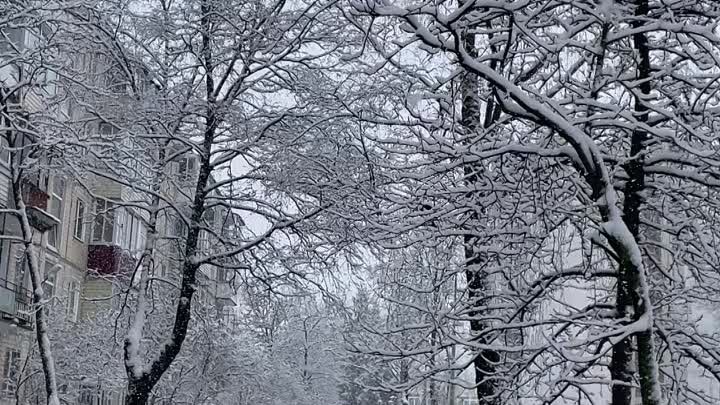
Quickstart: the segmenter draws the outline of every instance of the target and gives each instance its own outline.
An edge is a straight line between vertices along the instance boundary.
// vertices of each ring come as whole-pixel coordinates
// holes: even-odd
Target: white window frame
[[[118,206],[115,210],[114,215],[113,238],[112,242],[119,246],[123,247],[125,241],[125,237],[126,231],[125,227],[127,215],[124,209]]]
[[[223,306],[221,311],[222,315],[222,319],[226,324],[227,325],[232,325],[234,321],[235,315],[235,308],[231,306]]]
[[[168,236],[178,238],[183,238],[187,237],[188,229],[182,217],[177,214],[167,214],[167,232]]]
[[[59,201],[59,214],[56,218],[60,222],[47,232],[47,246],[56,252],[60,247],[60,242],[62,235],[62,230],[64,207],[64,200],[62,195],[65,191],[66,187],[64,180],[58,177],[54,177],[49,188],[49,209],[52,216],[53,198]],[[62,189],[56,190],[56,185],[58,184],[62,184]],[[51,235],[55,237],[52,244],[51,241]],[[61,192],[57,195],[56,191]]]
[[[10,167],[12,159],[12,156],[10,152],[9,146],[9,142],[5,136],[0,136],[0,164],[6,167]]]
[[[204,254],[208,254],[210,250],[210,235],[207,231],[203,230],[201,230],[198,235],[198,247],[200,252]]]
[[[79,241],[84,242],[86,235],[85,212],[85,205],[84,201],[78,198],[76,201],[75,210],[75,222],[73,232],[73,237]]]
[[[141,220],[138,220],[138,225],[136,243],[135,249],[138,253],[142,253],[145,249],[147,234],[147,230],[144,224]]]
[[[43,287],[44,295],[44,299],[48,300],[53,298],[56,292],[57,278],[58,271],[53,270],[54,264],[46,260],[45,263],[45,278],[42,283]],[[48,294],[47,286],[53,287],[50,290],[50,294]]]
[[[103,244],[104,243],[114,243],[116,222],[117,220],[115,213],[117,207],[112,202],[101,198],[95,200],[93,227],[91,238],[92,242]],[[105,235],[106,231],[106,227],[109,227],[109,232],[110,240],[106,240]],[[98,225],[100,230],[100,238],[96,238],[97,229]]]
[[[178,159],[178,177],[181,182],[193,181],[199,170],[199,161],[195,155],[186,155]]]

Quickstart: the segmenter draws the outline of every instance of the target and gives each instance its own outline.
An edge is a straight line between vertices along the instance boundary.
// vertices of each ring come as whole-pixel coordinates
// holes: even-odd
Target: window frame
[[[199,159],[194,155],[190,154],[186,154],[178,159],[178,169],[177,174],[180,182],[185,182],[192,181],[199,171]]]
[[[24,246],[20,243],[15,243],[15,250],[13,255],[14,257],[14,274],[13,276],[14,280],[10,281],[17,286],[22,288],[26,288],[27,284],[26,282],[29,278],[29,271],[28,267],[27,258]]]
[[[58,271],[52,269],[55,265],[46,260],[44,265],[45,267],[45,277],[42,283],[44,295],[43,299],[48,300],[52,299],[55,295],[56,291],[57,279]],[[46,289],[47,285],[52,287],[50,289]],[[51,265],[50,269],[47,268]],[[48,290],[51,292],[48,294]]]
[[[3,361],[2,380],[0,384],[0,391],[4,394],[13,394],[16,392],[19,379],[21,356],[21,352],[16,349],[10,348],[5,350]],[[15,378],[15,382],[11,380]]]
[[[227,305],[222,307],[221,311],[221,315],[222,319],[226,324],[227,325],[231,325],[234,323],[235,313],[235,308],[232,306]]]
[[[73,322],[77,321],[79,315],[80,303],[80,283],[74,279],[73,279],[68,282],[68,291],[66,311],[66,315]]]
[[[73,236],[77,241],[85,242],[86,232],[86,225],[84,220],[85,214],[85,204],[82,199],[78,198],[76,201],[75,210],[75,222],[73,232]]]
[[[49,199],[48,200],[48,209],[54,217],[53,208],[53,199],[58,200],[59,202],[58,216],[55,218],[59,221],[54,227],[47,232],[47,246],[52,250],[57,252],[60,248],[60,242],[62,235],[62,229],[64,209],[64,195],[66,188],[65,180],[61,177],[56,176],[52,178],[52,182],[48,188]],[[59,183],[61,189],[55,188]],[[54,243],[50,243],[52,238]]]
[[[27,30],[23,27],[16,27],[12,28],[0,30],[0,53],[13,53],[16,51],[21,52],[26,47],[27,39]],[[13,42],[17,40],[17,43]]]
[[[9,168],[12,163],[12,155],[10,151],[10,146],[8,140],[5,136],[0,136],[0,165],[4,167]],[[1,118],[0,122],[2,122]]]
[[[116,221],[115,212],[117,208],[113,202],[103,198],[96,198],[94,202],[94,211],[93,228],[90,241],[93,243],[106,244],[110,244],[114,243],[115,233],[115,225]],[[110,237],[108,241],[105,237],[107,232]],[[100,234],[98,239],[96,236],[99,229]]]

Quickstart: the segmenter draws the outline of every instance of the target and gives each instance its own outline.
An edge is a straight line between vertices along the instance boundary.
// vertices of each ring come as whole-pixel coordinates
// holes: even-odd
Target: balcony
[[[48,231],[59,223],[58,219],[47,213],[49,195],[35,184],[27,181],[23,183],[23,200],[25,203],[28,216],[31,226],[42,232]]]
[[[29,289],[22,287],[3,279],[0,279],[0,314],[3,318],[12,320],[20,326],[29,329],[33,329],[33,314],[32,293]]]
[[[128,251],[119,246],[111,244],[91,244],[88,249],[88,259],[87,268],[103,275],[128,275],[132,273],[136,264],[136,258]]]

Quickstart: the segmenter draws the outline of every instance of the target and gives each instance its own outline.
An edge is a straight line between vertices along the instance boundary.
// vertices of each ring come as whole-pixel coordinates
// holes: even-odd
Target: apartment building
[[[92,221],[92,232],[89,238],[87,266],[90,271],[84,284],[84,296],[97,298],[114,296],[123,284],[117,282],[119,277],[127,277],[134,271],[147,239],[147,212],[134,206],[144,198],[130,187],[97,176],[93,181],[95,215]],[[170,208],[166,203],[157,221],[158,238],[153,272],[156,277],[179,280],[182,261],[182,242],[187,232],[187,227],[181,218],[175,214],[176,207]],[[230,319],[237,303],[232,283],[234,272],[213,265],[204,265],[200,269],[197,296],[198,302],[207,308],[213,309],[217,315]],[[245,225],[239,216],[222,209],[209,209],[204,218],[206,224],[221,234],[225,234]],[[189,179],[197,175],[197,166],[186,162],[197,160],[195,156],[182,155],[167,168],[181,179]],[[173,205],[180,207],[189,205],[190,191],[192,181],[180,184],[183,190],[165,190],[165,194],[173,197]],[[82,308],[82,317],[88,317],[98,310],[112,306],[112,300],[87,302]],[[203,230],[200,234],[199,250],[209,252],[216,241],[208,231]]]
[[[42,100],[55,96],[56,90],[54,73],[45,72],[38,87],[21,85],[27,74],[21,63],[15,63],[24,50],[31,49],[39,42],[41,32],[24,28],[4,29],[0,42],[0,85],[2,89],[2,117],[0,124],[3,130],[0,140],[0,208],[14,208],[14,198],[11,183],[10,164],[22,165],[24,170],[22,180],[23,196],[34,235],[33,241],[38,247],[40,267],[45,275],[43,284],[47,309],[75,321],[79,317],[81,290],[87,262],[86,215],[90,200],[87,192],[70,178],[59,172],[55,173],[39,169],[46,161],[29,164],[25,161],[34,148],[32,135],[10,130],[14,127],[26,125],[36,115],[47,113],[48,107]],[[16,404],[16,397],[23,397],[18,385],[26,359],[34,341],[34,320],[28,268],[23,245],[19,243],[20,229],[18,218],[9,212],[0,215],[0,358],[0,404]],[[67,118],[67,105],[58,102],[53,109],[60,119]]]
[[[23,195],[34,231],[34,242],[38,248],[47,308],[52,317],[63,317],[71,322],[90,317],[119,303],[111,298],[118,295],[120,287],[129,283],[145,245],[148,214],[136,205],[146,197],[132,187],[97,176],[90,176],[80,180],[45,161],[29,168],[22,179]],[[35,342],[31,287],[23,246],[11,238],[19,236],[19,222],[11,213],[0,214],[0,405],[22,404],[29,388],[20,384],[27,370],[27,360]],[[0,84],[3,90],[0,144],[0,209],[14,207],[9,167],[19,163],[34,146],[28,135],[14,133],[4,118],[15,117],[32,121],[34,114],[48,114],[49,108],[43,101],[54,96],[58,90],[55,78],[45,74],[43,86],[19,86],[25,74],[23,65],[15,62],[24,50],[33,48],[42,34],[27,28],[4,28],[0,33]],[[208,264],[201,269],[197,302],[227,320],[229,327],[234,320],[235,294],[231,284],[232,273]],[[178,277],[181,258],[178,248],[184,228],[174,215],[162,216],[158,230],[165,245],[158,249],[156,270],[159,277]],[[166,186],[171,195],[177,196],[176,204],[186,204],[190,192],[182,187],[189,187],[197,171],[196,157],[188,154],[179,156],[167,169],[185,181]],[[77,404],[98,405],[122,404],[124,393],[78,387]],[[218,227],[217,233],[235,232],[244,224],[237,214],[217,209],[207,215],[208,224]],[[74,110],[69,102],[53,105],[52,111],[61,119],[81,115],[82,111]],[[214,242],[210,233],[203,231],[200,248],[209,249]],[[114,127],[96,122],[98,132],[114,131]],[[11,138],[15,147],[8,148]]]

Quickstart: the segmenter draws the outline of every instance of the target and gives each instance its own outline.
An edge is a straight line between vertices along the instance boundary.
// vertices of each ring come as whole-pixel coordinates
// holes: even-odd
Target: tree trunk
[[[488,282],[489,275],[483,270],[487,263],[487,258],[480,254],[476,248],[480,242],[474,236],[464,236],[465,275],[468,291],[468,299],[473,309],[469,311],[471,332],[476,343],[483,345],[490,343],[491,339],[483,333],[489,325],[479,319],[483,316],[481,308],[487,305],[487,293],[490,289]],[[461,83],[462,111],[461,125],[466,139],[491,125],[498,117],[499,111],[492,100],[488,100],[484,113],[484,125],[479,96],[479,84],[477,74],[466,71]],[[500,360],[500,354],[494,350],[482,349],[475,352],[473,361],[477,396],[480,405],[493,405],[501,403],[498,393],[497,382],[494,378],[496,367]],[[482,163],[464,166],[465,182],[469,185],[473,185],[478,181],[479,173],[483,171]],[[469,54],[474,58],[478,57],[475,33],[465,31],[462,35],[462,41]],[[476,227],[481,219],[478,214],[473,214],[472,222]],[[498,64],[497,60],[492,60],[491,69],[496,69]]]
[[[35,326],[39,352],[43,370],[47,402],[47,405],[60,405],[57,387],[55,365],[52,353],[48,330],[47,315],[43,301],[44,293],[42,285],[43,279],[38,260],[36,248],[32,241],[33,233],[22,196],[22,181],[14,164],[11,167],[13,194],[25,250],[25,254],[29,269],[33,295],[33,308],[35,312]],[[15,158],[12,163],[16,163]]]
[[[645,175],[644,166],[647,137],[646,131],[638,126],[632,133],[630,149],[630,159],[624,168],[628,176],[624,192],[623,219],[633,237],[637,240],[640,233],[640,216],[642,201],[642,193],[645,188]],[[622,251],[617,286],[616,310],[618,318],[638,321],[652,310],[652,304],[643,298],[649,297],[648,286],[643,284],[641,276],[629,256],[630,252]],[[638,349],[637,361],[643,405],[660,405],[660,392],[653,337],[652,318],[647,328],[635,334]],[[621,383],[612,385],[612,405],[630,405],[632,401],[632,378],[634,373],[632,369],[632,335],[614,345],[610,368],[612,380]],[[638,58],[637,76],[641,97],[651,94],[650,67],[648,40],[644,33],[638,32],[633,35],[633,46]],[[648,121],[648,109],[640,99],[635,99],[635,107],[638,122],[642,124]],[[644,17],[648,11],[648,0],[636,0],[635,16]],[[640,27],[642,22],[635,20],[632,24],[634,28]],[[644,290],[646,294],[640,294]]]
[[[203,0],[201,4],[202,47],[201,54],[207,73],[205,77],[207,102],[201,151],[199,173],[194,192],[188,234],[185,241],[180,294],[176,309],[174,323],[169,341],[164,346],[155,360],[139,374],[128,371],[128,392],[126,398],[126,405],[146,405],[152,391],[164,373],[168,370],[180,351],[186,337],[191,317],[192,298],[197,287],[197,273],[201,265],[193,259],[196,254],[207,193],[206,189],[210,179],[212,146],[219,123],[216,108],[215,85],[213,75],[214,67],[211,40],[211,1]]]

